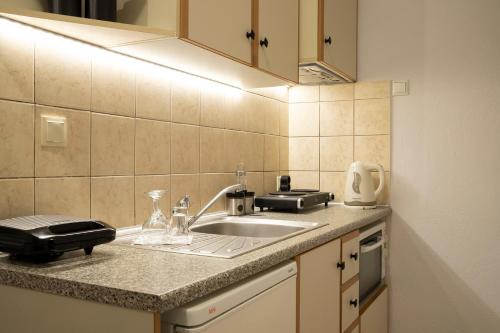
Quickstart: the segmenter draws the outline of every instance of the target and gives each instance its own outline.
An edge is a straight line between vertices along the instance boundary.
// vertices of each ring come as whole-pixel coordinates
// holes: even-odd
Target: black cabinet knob
[[[346,269],[345,268],[345,262],[338,262],[337,264],[337,268],[338,268],[342,270]]]
[[[331,45],[332,44],[332,40],[331,36],[327,36],[329,37],[324,39],[326,45],[327,44]]]
[[[350,305],[354,307],[355,309],[358,305],[358,300],[356,299],[352,300],[350,300]]]
[[[246,32],[246,38],[249,39],[254,40],[255,38],[255,31],[254,33],[253,28],[250,32]]]
[[[355,261],[359,260],[358,259],[358,253],[351,253],[350,256],[350,258],[354,260]]]
[[[264,40],[260,40],[260,44],[261,48],[262,46],[267,48],[269,44],[269,42],[267,38],[262,39]]]

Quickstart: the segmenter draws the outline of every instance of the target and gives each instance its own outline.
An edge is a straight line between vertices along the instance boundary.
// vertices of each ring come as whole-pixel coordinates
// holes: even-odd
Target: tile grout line
[[[33,41],[33,214],[36,214],[36,111],[37,107],[36,100],[36,41]]]
[[[90,130],[89,141],[89,148],[90,152],[89,161],[89,176],[90,174],[89,181],[89,211],[88,213],[90,218],[92,218],[92,187],[93,189],[92,182],[92,150],[93,116],[92,106],[93,96],[93,88],[94,56],[93,52],[90,59],[90,107],[89,105],[90,113],[90,125],[89,132]]]

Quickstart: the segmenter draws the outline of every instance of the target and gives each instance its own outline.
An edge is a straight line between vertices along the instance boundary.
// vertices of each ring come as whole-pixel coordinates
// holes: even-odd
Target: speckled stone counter
[[[326,222],[328,225],[232,259],[214,258],[179,254],[128,247],[105,245],[96,247],[92,255],[87,257],[77,253],[68,253],[55,262],[43,264],[32,264],[14,261],[5,256],[0,257],[0,284],[14,286],[134,309],[148,311],[163,312],[206,295],[271,267],[319,245],[388,216],[392,210],[388,206],[371,210],[352,210],[339,205],[331,205],[326,208],[322,207],[299,214],[266,212],[258,214],[262,217],[289,220],[320,222]]]

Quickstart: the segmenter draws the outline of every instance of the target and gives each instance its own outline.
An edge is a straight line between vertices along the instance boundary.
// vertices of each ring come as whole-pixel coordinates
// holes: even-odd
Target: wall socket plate
[[[67,143],[67,125],[66,118],[57,116],[41,115],[41,145],[51,147],[65,147]]]
[[[409,95],[409,80],[393,80],[392,83],[392,96],[404,96]]]

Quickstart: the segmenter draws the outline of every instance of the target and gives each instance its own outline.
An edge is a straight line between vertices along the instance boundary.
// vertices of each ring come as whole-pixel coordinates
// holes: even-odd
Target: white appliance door
[[[252,333],[292,333],[296,332],[296,275],[287,279],[257,295],[209,322],[200,326],[187,328],[183,327],[176,327],[176,333]]]

